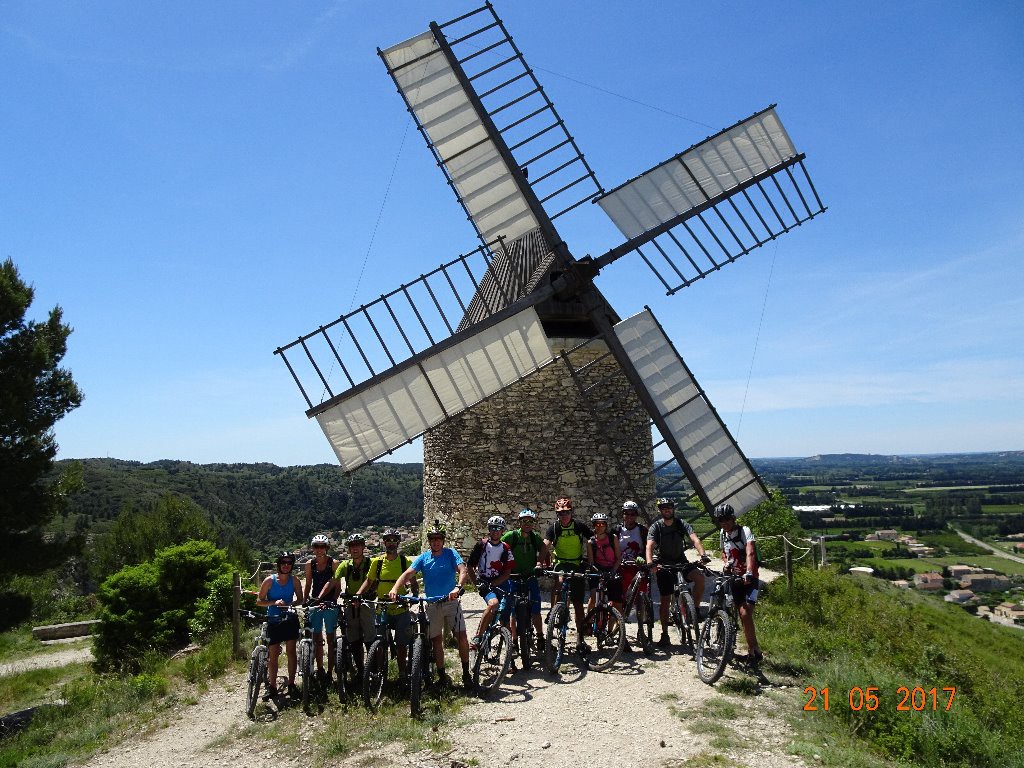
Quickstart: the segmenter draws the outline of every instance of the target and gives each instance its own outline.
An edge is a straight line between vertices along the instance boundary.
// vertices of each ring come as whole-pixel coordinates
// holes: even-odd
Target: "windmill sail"
[[[767,498],[767,491],[686,365],[649,309],[615,324],[614,333],[628,360],[619,363],[632,367],[641,380],[646,399],[655,409],[651,415],[695,491],[709,509],[724,503],[731,504],[739,515]]]
[[[671,294],[825,211],[803,163],[804,155],[797,152],[773,105],[707,139],[603,195],[596,201],[629,241],[599,259],[602,266],[635,249]]]

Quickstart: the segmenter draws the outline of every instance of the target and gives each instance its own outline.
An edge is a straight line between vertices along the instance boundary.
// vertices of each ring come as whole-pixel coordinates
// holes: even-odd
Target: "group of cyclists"
[[[495,515],[487,520],[487,535],[476,542],[467,562],[446,541],[446,529],[437,521],[427,532],[428,549],[411,560],[399,551],[402,535],[392,527],[382,533],[383,553],[367,558],[365,537],[355,532],[344,539],[349,557],[338,562],[328,554],[329,539],[321,533],[312,537],[313,558],[305,564],[305,579],[294,576],[295,556],[285,551],[276,558],[276,573],[264,579],[255,602],[271,618],[268,678],[272,683],[266,698],[275,697],[280,645],[286,653],[288,695],[296,695],[296,643],[300,634],[298,619],[289,606],[313,601],[310,617],[318,673],[326,679],[333,674],[339,609],[346,611],[346,640],[354,650],[355,671],[361,671],[364,652],[376,636],[374,613],[368,602],[387,601],[385,620],[396,636],[398,669],[404,677],[411,626],[408,604],[397,597],[421,592],[428,600],[429,634],[440,685],[452,685],[446,670],[443,639],[447,630],[456,638],[464,688],[471,689],[470,656],[497,610],[500,623],[509,627],[513,610],[512,594],[520,589],[527,590],[538,655],[544,635],[538,574],[543,568],[563,573],[597,571],[620,575],[609,582],[608,599],[621,612],[623,608],[623,584],[631,584],[639,568],[648,568],[660,591],[659,617],[662,631],[657,645],[669,646],[670,602],[675,584],[674,567],[680,568],[692,587],[699,613],[705,578],[701,567],[711,560],[689,522],[676,516],[674,501],[663,497],[657,501],[659,515],[648,528],[639,521],[640,506],[633,500],[622,504],[622,523],[614,526],[605,512],[593,513],[589,525],[575,518],[571,498],[562,495],[554,504],[555,519],[542,536],[536,529],[537,513],[527,508],[518,513],[518,528],[508,531],[505,518]],[[726,567],[743,578],[732,588],[752,665],[762,660],[753,620],[759,581],[755,538],[749,527],[738,525],[733,507],[723,503],[710,514],[719,531],[719,548]],[[486,605],[473,636],[469,637],[460,599],[471,578]],[[584,615],[585,579],[570,580],[570,595],[578,631],[578,653],[587,653]],[[695,563],[685,556],[691,546],[700,558]],[[556,582],[550,597],[553,606],[560,585]]]

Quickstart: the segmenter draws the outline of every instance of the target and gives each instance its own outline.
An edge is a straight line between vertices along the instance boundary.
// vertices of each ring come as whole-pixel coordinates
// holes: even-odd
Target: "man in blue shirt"
[[[416,580],[416,573],[422,574],[425,598],[447,598],[444,602],[428,603],[429,633],[432,643],[435,662],[441,684],[451,684],[445,671],[443,637],[445,626],[456,636],[463,672],[463,685],[468,688],[472,686],[472,677],[469,671],[469,645],[464,617],[459,598],[463,593],[468,574],[468,569],[461,557],[454,549],[445,547],[445,529],[436,521],[427,534],[429,549],[417,557],[395,583],[394,590],[389,597],[395,599],[402,586],[408,581]]]

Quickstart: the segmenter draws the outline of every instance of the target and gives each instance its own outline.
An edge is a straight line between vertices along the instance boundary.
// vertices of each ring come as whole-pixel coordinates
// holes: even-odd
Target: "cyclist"
[[[553,570],[575,572],[586,571],[589,567],[588,554],[586,544],[593,534],[590,528],[574,519],[572,503],[570,497],[562,496],[555,503],[556,520],[546,531],[544,541],[551,553]],[[583,601],[585,589],[581,579],[570,579],[570,598],[572,602],[579,635],[579,650],[587,650],[582,636],[585,629]],[[557,600],[559,586],[556,582],[552,590],[551,600],[552,606]]]
[[[507,525],[503,517],[496,515],[488,518],[488,536],[478,541],[471,552],[469,560],[469,568],[474,570],[480,593],[486,603],[486,607],[481,617],[476,634],[471,641],[471,648],[477,650],[483,631],[499,608],[500,596],[496,588],[504,584],[511,576],[515,563],[511,547],[501,539]]]
[[[311,546],[315,557],[305,564],[305,574],[303,602],[308,602],[310,598],[328,600],[335,608],[317,607],[311,611],[310,618],[312,626],[316,660],[319,675],[324,679],[324,634],[327,634],[328,655],[326,676],[332,676],[335,659],[336,634],[338,619],[336,604],[337,592],[333,576],[335,568],[335,562],[333,557],[328,556],[329,538],[323,534],[317,534],[312,537]]]
[[[518,513],[520,528],[503,534],[502,539],[511,548],[515,562],[511,581],[526,585],[530,596],[530,608],[538,651],[542,648],[543,626],[541,619],[541,600],[539,583],[534,571],[537,565],[547,565],[550,561],[548,549],[539,533],[534,530],[538,514],[527,508]],[[503,609],[504,618],[503,623],[507,622],[513,607],[513,601],[508,601]]]
[[[365,538],[357,533],[352,533],[344,540],[350,557],[338,565],[334,575],[335,594],[343,594],[349,597],[354,596],[369,574],[370,560],[365,555]],[[345,608],[347,612],[347,633],[346,640],[351,644],[357,673],[361,675],[364,655],[364,649],[368,649],[375,636],[373,612],[368,605],[354,605],[350,602]],[[341,579],[345,580],[344,592],[341,591]]]
[[[622,584],[626,585],[631,584],[638,570],[636,560],[644,557],[648,532],[648,528],[638,522],[639,506],[635,501],[627,500],[622,505],[623,523],[614,530],[614,534],[617,536],[621,555],[621,564]],[[640,587],[640,593],[646,593],[649,585],[645,582]]]
[[[589,559],[597,570],[608,573],[616,573],[619,569],[621,556],[618,537],[608,531],[609,518],[605,512],[595,512],[590,519],[594,532],[588,542]],[[618,578],[608,583],[607,597],[617,609],[622,610],[622,582]],[[592,591],[588,604],[588,611],[593,608],[596,596]],[[590,586],[595,586],[593,580]]]
[[[468,577],[468,570],[460,555],[452,548],[445,547],[446,531],[437,520],[427,533],[429,549],[417,557],[396,582],[388,598],[395,599],[400,588],[409,580],[414,580],[417,572],[422,574],[425,597],[430,598],[446,597],[448,601],[428,604],[429,633],[440,684],[447,686],[452,684],[445,670],[443,635],[446,627],[456,636],[462,668],[462,680],[465,688],[472,687],[472,677],[469,670],[469,645],[463,611],[459,600]]]
[[[288,552],[281,552],[276,559],[277,573],[266,578],[262,584],[255,605],[267,608],[267,616],[271,618],[285,616],[282,620],[270,623],[269,632],[268,680],[270,681],[265,699],[275,698],[278,692],[276,687],[280,644],[284,643],[287,657],[288,673],[288,692],[290,696],[296,696],[298,692],[294,682],[297,667],[296,643],[300,634],[300,628],[296,614],[286,612],[286,608],[303,599],[302,586],[292,573],[295,563],[295,556]]]
[[[715,508],[712,514],[713,521],[720,529],[720,546],[723,560],[728,568],[743,575],[744,581],[743,585],[734,585],[733,592],[748,648],[748,657],[751,663],[759,664],[763,657],[756,635],[753,616],[759,590],[759,566],[755,543],[755,538],[749,527],[738,525],[733,507],[728,504],[722,504]]]
[[[670,601],[672,597],[676,578],[674,573],[657,568],[657,564],[685,566],[684,577],[693,584],[693,595],[699,614],[701,600],[704,594],[704,577],[702,572],[686,559],[685,550],[692,544],[705,564],[709,559],[702,544],[689,522],[675,517],[675,502],[666,498],[661,498],[656,502],[661,516],[649,528],[646,547],[646,560],[654,567],[660,596],[660,618],[662,631],[658,644],[663,647],[669,645],[668,628]],[[655,562],[655,549],[658,549],[658,558]]]
[[[408,558],[404,555],[400,555],[398,550],[402,535],[395,528],[387,528],[381,536],[386,552],[371,559],[366,580],[356,592],[356,598],[375,590],[378,599],[386,600],[391,592],[394,584],[409,566]],[[406,661],[407,651],[411,638],[411,620],[407,604],[388,605],[386,612],[386,621],[392,626],[397,647],[397,660],[400,677],[404,680],[406,676]],[[419,593],[415,579],[411,581],[413,595]],[[410,590],[404,586],[398,594],[407,594]]]

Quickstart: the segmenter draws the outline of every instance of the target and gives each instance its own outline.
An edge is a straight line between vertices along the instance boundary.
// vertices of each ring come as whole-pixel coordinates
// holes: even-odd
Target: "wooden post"
[[[825,536],[823,535],[820,540],[821,550],[821,567],[823,568],[827,565],[826,542]]]
[[[793,576],[792,559],[790,549],[790,545],[787,539],[783,535],[784,551],[784,564],[788,588],[792,589],[793,583]]]
[[[240,600],[241,596],[240,575],[236,570],[233,574],[232,607],[232,624],[233,656],[236,658],[242,658],[240,619]]]

